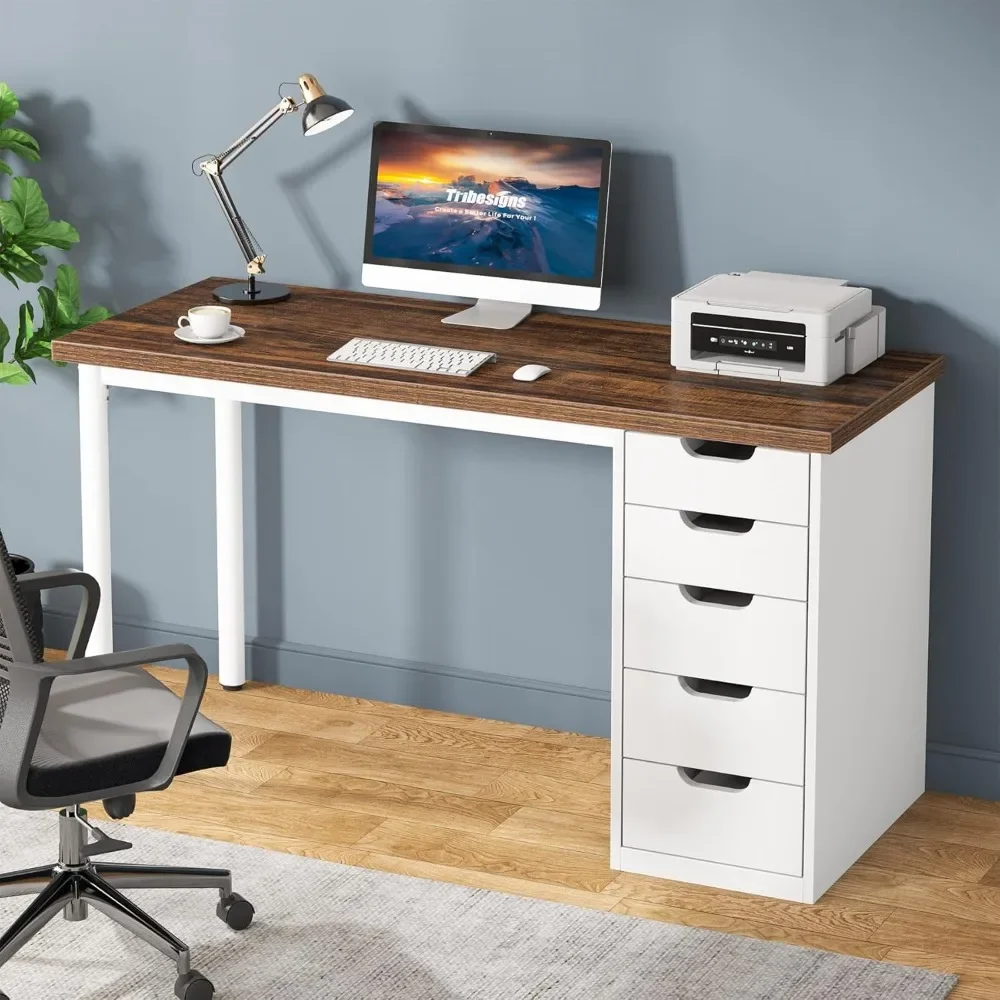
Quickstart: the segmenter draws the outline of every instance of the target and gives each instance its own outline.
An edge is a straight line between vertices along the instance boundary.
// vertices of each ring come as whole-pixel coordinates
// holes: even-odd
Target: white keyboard
[[[329,356],[328,361],[377,367],[417,371],[458,376],[468,376],[486,362],[496,360],[496,353],[429,346],[359,337],[351,340]]]

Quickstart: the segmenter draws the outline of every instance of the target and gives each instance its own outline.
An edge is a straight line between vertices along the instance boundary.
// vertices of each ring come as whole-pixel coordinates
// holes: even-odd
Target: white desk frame
[[[79,367],[84,568],[100,582],[103,598],[88,653],[112,652],[111,553],[108,392],[111,386],[210,398],[215,405],[219,668],[221,684],[236,689],[245,682],[243,522],[242,403],[259,404],[604,447],[612,453],[611,812],[611,868],[802,902],[814,902],[923,791],[926,730],[926,684],[934,389],[929,386],[834,453],[809,455],[808,622],[805,658],[803,858],[801,875],[713,860],[699,860],[668,848],[623,846],[623,644],[626,497],[625,484],[626,431],[618,429],[83,364]],[[628,802],[659,800],[635,793]],[[879,518],[880,509],[898,512],[893,518]],[[767,835],[757,815],[758,834]]]
[[[219,678],[224,687],[239,688],[246,680],[245,643],[242,403],[250,403],[610,448],[613,457],[611,678],[621,678],[624,478],[624,431],[610,428],[323,393],[101,366],[79,365],[79,388],[83,555],[84,569],[101,584],[102,602],[87,653],[95,654],[113,651],[108,398],[110,386],[214,399],[215,415]]]

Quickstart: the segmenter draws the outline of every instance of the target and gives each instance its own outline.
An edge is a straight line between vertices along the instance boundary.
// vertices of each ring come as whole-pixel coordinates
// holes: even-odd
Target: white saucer
[[[182,327],[175,329],[174,334],[178,339],[188,343],[208,346],[227,343],[245,336],[245,330],[241,327],[234,325],[230,325],[229,329],[222,337],[206,339],[197,337],[192,334],[189,327]]]

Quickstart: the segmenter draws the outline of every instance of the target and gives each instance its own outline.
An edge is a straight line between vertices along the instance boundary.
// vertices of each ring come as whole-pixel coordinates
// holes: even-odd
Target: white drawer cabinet
[[[815,902],[923,792],[926,755],[926,676],[933,388],[927,388],[828,454],[809,454],[702,442],[644,433],[625,433],[615,468],[615,512],[612,711],[612,868],[804,902]]]
[[[807,531],[804,527],[763,521],[741,522],[731,519],[713,520],[707,517],[693,519],[689,512],[625,504],[625,576],[694,586],[724,589],[757,595],[798,600],[806,599]]]
[[[798,785],[803,784],[805,708],[803,695],[725,684],[625,669],[623,685],[623,752],[626,757],[685,766]]]
[[[694,676],[802,694],[805,689],[806,635],[806,606],[804,602],[691,588],[678,584],[628,578],[624,580],[624,668]]]
[[[802,875],[803,840],[803,788],[796,786],[753,780],[740,789],[699,782],[701,774],[690,775],[679,767],[629,759],[623,760],[623,789],[622,842],[627,847],[788,875]]]
[[[688,439],[631,432],[626,434],[625,473],[625,499],[627,503],[720,514],[800,525],[806,525],[808,514],[809,454],[758,447],[728,446]]]

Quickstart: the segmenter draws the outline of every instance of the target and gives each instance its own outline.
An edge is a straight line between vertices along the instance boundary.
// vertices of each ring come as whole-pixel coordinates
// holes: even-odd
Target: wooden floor
[[[134,823],[286,851],[351,864],[751,936],[961,973],[954,1000],[1000,999],[1000,804],[927,793],[816,905],[806,906],[621,873],[609,869],[609,746],[606,740],[325,694],[256,685],[237,693],[222,692],[213,682],[202,710],[234,734],[234,756],[227,769],[180,778],[166,792],[141,796]],[[176,688],[183,681],[180,671],[156,670],[157,675]]]

